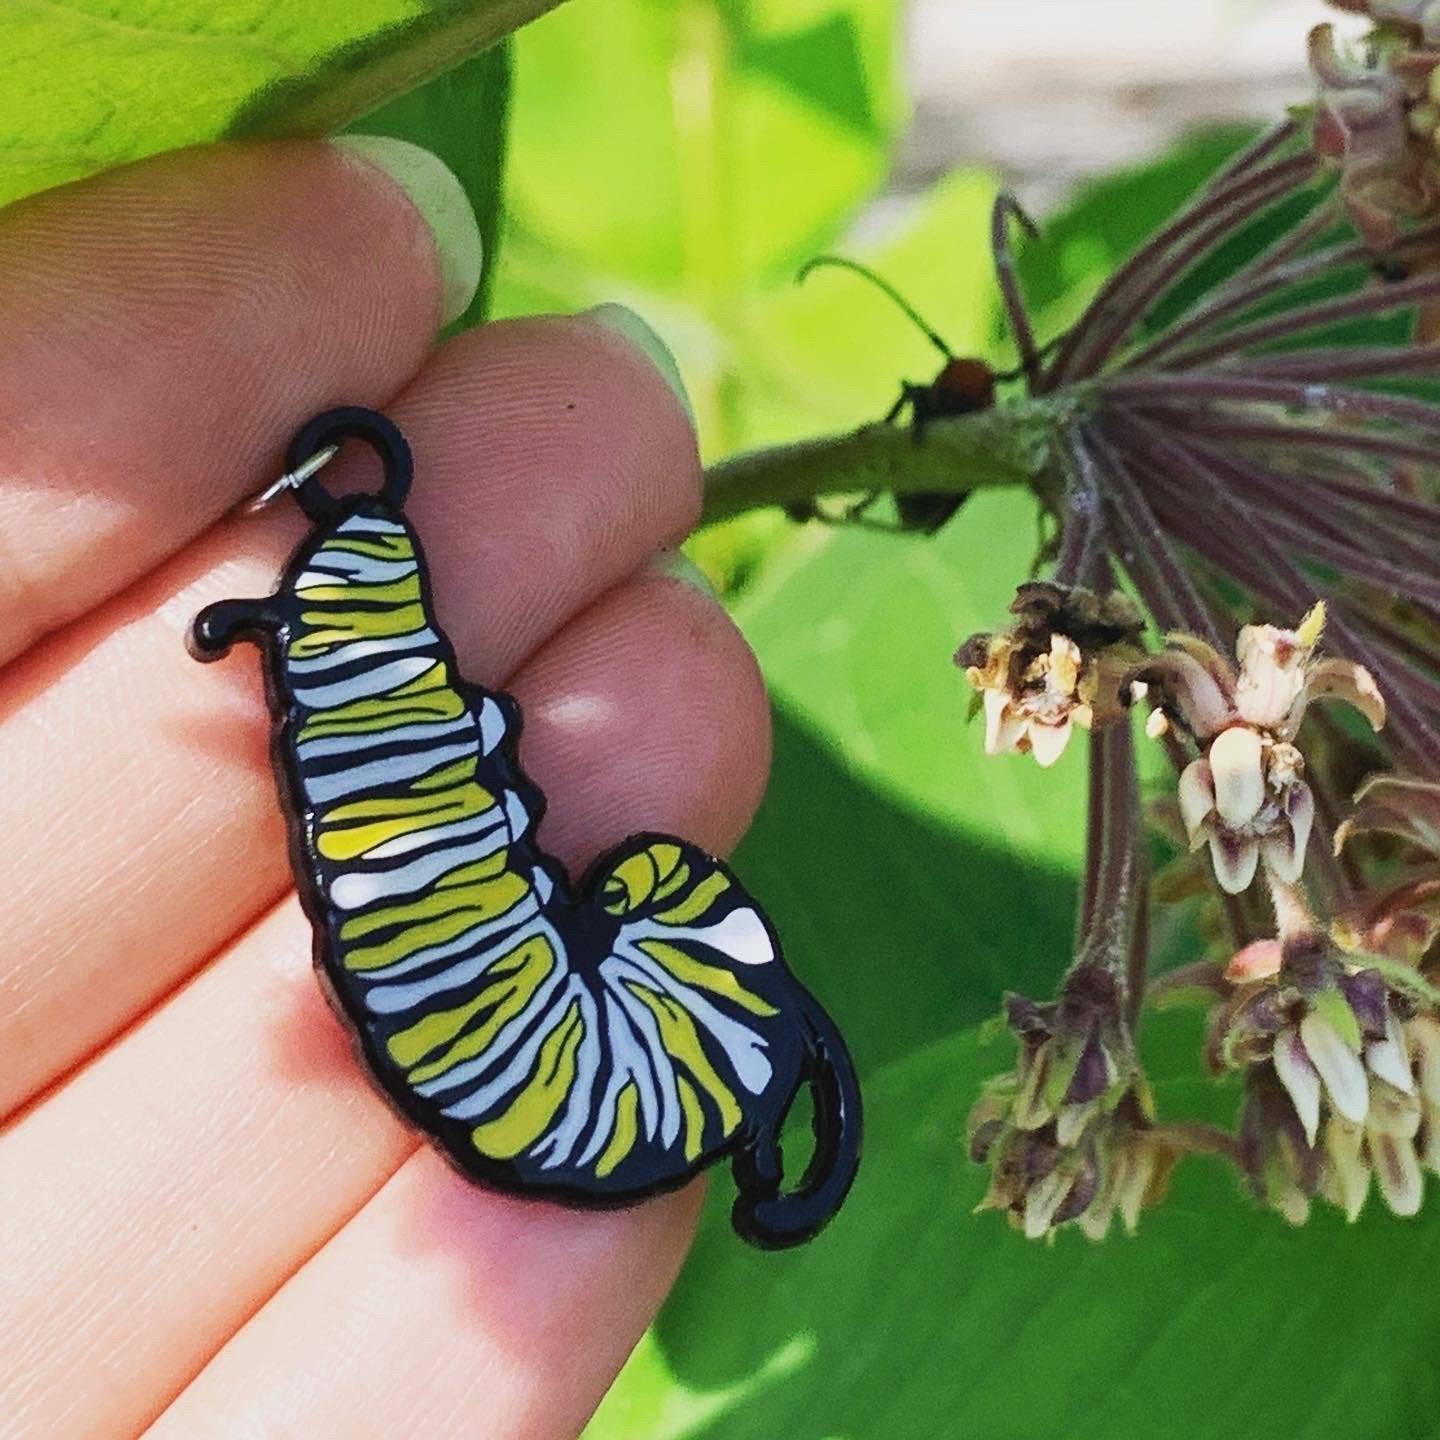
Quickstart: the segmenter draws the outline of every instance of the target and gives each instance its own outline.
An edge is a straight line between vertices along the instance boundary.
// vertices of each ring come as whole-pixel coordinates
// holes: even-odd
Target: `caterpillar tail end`
[[[850,1056],[832,1020],[812,997],[805,995],[803,1016],[807,1037],[807,1077],[812,1090],[814,1151],[799,1185],[794,1190],[780,1190],[781,1167],[777,1135],[766,1135],[736,1169],[740,1191],[732,1212],[733,1227],[749,1242],[763,1249],[785,1249],[812,1239],[836,1214],[848,1194],[858,1170],[861,1145],[862,1113],[859,1085]]]
[[[192,623],[186,637],[187,649],[191,657],[204,663],[220,659],[227,655],[235,642],[274,628],[275,622],[271,606],[265,600],[221,600],[203,608]]]

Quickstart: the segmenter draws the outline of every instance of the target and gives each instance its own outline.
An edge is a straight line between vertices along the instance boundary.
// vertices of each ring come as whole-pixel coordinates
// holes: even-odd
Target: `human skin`
[[[370,1085],[311,973],[309,928],[294,899],[267,752],[269,721],[253,653],[202,669],[185,654],[190,619],[210,599],[267,592],[306,523],[288,501],[247,517],[233,507],[272,478],[289,435],[316,411],[341,402],[385,408],[413,443],[417,483],[407,511],[427,547],[439,615],[469,676],[515,692],[525,710],[524,763],[550,798],[544,843],[575,868],[637,829],[668,830],[724,854],[750,822],[768,768],[768,713],[754,659],[720,606],[663,559],[697,520],[702,482],[690,418],[671,384],[632,341],[588,316],[489,324],[436,349],[443,290],[436,240],[412,202],[381,169],[322,142],[192,149],[55,191],[0,212],[0,782],[6,831],[0,866],[0,1437],[322,1437],[575,1436],[670,1287],[694,1227],[697,1187],[623,1211],[585,1212],[489,1192],[461,1178],[396,1118]],[[344,457],[325,472],[336,489],[363,482],[366,461]]]

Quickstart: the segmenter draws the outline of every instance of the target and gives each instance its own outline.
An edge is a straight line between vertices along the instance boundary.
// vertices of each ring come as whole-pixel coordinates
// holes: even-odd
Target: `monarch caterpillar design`
[[[728,1154],[737,1180],[734,1225],[751,1242],[773,1248],[809,1239],[841,1205],[858,1165],[860,1106],[854,1070],[833,1022],[785,968],[772,925],[726,865],[684,841],[650,833],[633,837],[598,860],[578,886],[536,840],[545,800],[518,764],[519,708],[511,697],[465,682],[431,608],[424,555],[402,512],[412,470],[406,441],[384,416],[356,408],[319,415],[293,441],[288,482],[313,525],[270,598],[212,603],[196,619],[190,640],[199,659],[217,659],[241,638],[262,647],[275,732],[272,751],[291,826],[292,861],[314,933],[316,966],[333,1004],[352,1026],[369,1069],[392,1102],[469,1175],[494,1185],[586,1204],[621,1204],[676,1187]],[[368,441],[386,464],[382,492],[333,498],[311,474],[321,453],[348,436]],[[811,1086],[816,1145],[798,1187],[782,1190],[781,1122],[802,1085]]]

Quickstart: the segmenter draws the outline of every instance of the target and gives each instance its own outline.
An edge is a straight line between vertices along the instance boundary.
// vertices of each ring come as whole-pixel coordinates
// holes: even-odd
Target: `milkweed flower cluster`
[[[873,479],[875,454],[898,455],[889,426],[908,404],[913,442],[895,468],[898,516],[950,517],[971,487],[991,482],[982,460],[957,477],[955,456],[995,456],[1002,483],[1027,482],[1041,510],[1042,554],[1006,618],[960,645],[957,657],[994,762],[1063,768],[1084,747],[1089,766],[1086,854],[1077,937],[1054,1000],[1009,1000],[1014,1066],[987,1086],[969,1121],[972,1154],[991,1171],[984,1203],[1036,1238],[1073,1226],[1098,1236],[1160,1199],[1176,1161],[1197,1150],[1232,1161],[1261,1200],[1298,1224],[1323,1200],[1354,1216],[1374,1191],[1399,1215],[1422,1203],[1426,1169],[1440,1170],[1440,572],[1440,0],[1342,0],[1374,28],[1352,47],[1323,25],[1309,38],[1316,99],[1232,157],[1182,210],[1113,271],[1067,331],[1039,342],[1010,249],[1012,221],[1043,243],[1010,196],[997,199],[990,226],[999,296],[1019,360],[1013,373],[955,395],[945,382],[960,361],[926,328],[948,365],[931,386],[907,385],[885,422],[860,429],[856,478]],[[1234,1084],[1238,1114],[1231,1130],[1177,1121],[1140,1066],[1138,1038],[1149,1001],[1199,997],[1210,1009],[1201,1067]],[[1152,932],[1200,934],[1200,956],[1157,975]],[[778,454],[787,498],[828,441]],[[1152,879],[1142,812],[1178,851]],[[1151,925],[1158,905],[1190,905],[1192,927]],[[1149,765],[1137,768],[1132,710],[1144,713]],[[935,428],[953,427],[935,468],[922,470]]]
[[[1385,721],[1384,700],[1366,668],[1338,658],[1318,658],[1315,652],[1324,625],[1325,607],[1321,601],[1293,631],[1268,624],[1242,626],[1236,645],[1238,665],[1232,665],[1202,639],[1176,636],[1166,650],[1136,669],[1167,725],[1178,721],[1202,749],[1179,777],[1178,795],[1181,814],[1192,849],[1208,843],[1217,883],[1229,895],[1248,889],[1262,860],[1270,876],[1291,884],[1300,878],[1316,807],[1296,740],[1307,709],[1314,700],[1329,697],[1345,700],[1379,730]]]
[[[1039,765],[1049,768],[1062,756],[1074,728],[1089,730],[1097,720],[1107,724],[1121,714],[1120,682],[1127,668],[1141,655],[1137,645],[1145,620],[1135,603],[1118,591],[1102,595],[1041,581],[1021,585],[1011,608],[1018,620],[999,634],[976,634],[962,645],[955,658],[981,699],[985,717],[985,751],[992,755],[1010,751],[1032,754]]]
[[[1318,103],[1258,140],[1103,285],[1076,325],[1046,349],[1036,345],[997,210],[997,266],[1029,396],[1064,398],[1037,494],[1053,520],[1052,576],[1021,588],[1009,627],[969,639],[956,656],[986,715],[984,749],[1054,765],[1077,730],[1089,730],[1090,830],[1075,958],[1053,1002],[1008,1001],[1016,1065],[987,1086],[970,1119],[971,1152],[991,1173],[982,1208],[1002,1210],[1030,1237],[1048,1237],[1069,1224],[1096,1238],[1160,1198],[1177,1159],[1199,1150],[1231,1160],[1260,1201],[1297,1225],[1322,1201],[1355,1218],[1374,1193],[1398,1216],[1419,1210],[1427,1170],[1440,1174],[1440,992],[1429,973],[1440,928],[1440,523],[1434,456],[1440,411],[1425,384],[1440,366],[1440,347],[1395,338],[1396,316],[1415,328],[1440,295],[1440,276],[1424,272],[1439,249],[1440,113],[1440,5],[1409,0],[1352,0],[1377,26],[1353,55],[1324,26],[1310,37]],[[1198,996],[1210,1009],[1202,1064],[1241,1094],[1234,1132],[1167,1119],[1136,1056],[1146,1001]],[[1151,891],[1128,706],[1142,710],[1171,779],[1146,809],[1173,815],[1181,851]],[[1152,976],[1148,919],[1158,896],[1198,895],[1206,953],[1172,973]],[[1335,343],[1335,326],[1388,325],[1376,343]],[[1216,281],[1215,254],[1249,252]]]

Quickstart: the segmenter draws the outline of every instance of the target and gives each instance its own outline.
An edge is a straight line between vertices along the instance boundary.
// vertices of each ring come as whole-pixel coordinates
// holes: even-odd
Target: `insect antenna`
[[[947,360],[955,360],[955,354],[941,336],[925,321],[916,308],[889,282],[872,269],[857,261],[842,256],[822,255],[809,260],[797,273],[796,284],[802,283],[817,269],[824,267],[845,269],[857,274],[880,290],[901,310]]]

